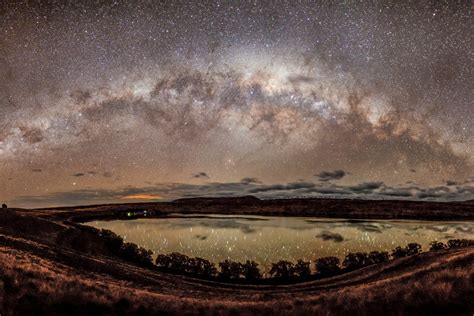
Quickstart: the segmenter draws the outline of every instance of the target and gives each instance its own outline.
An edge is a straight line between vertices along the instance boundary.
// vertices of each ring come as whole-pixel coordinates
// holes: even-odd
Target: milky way
[[[152,3],[115,1],[104,4],[24,4],[6,1],[0,8],[0,199],[17,206],[43,206],[168,199],[204,195],[227,196],[253,194],[264,198],[306,196],[461,200],[474,198],[474,144],[473,7],[470,2],[419,2],[411,4],[384,1],[376,5],[252,2],[241,3],[219,2],[208,4],[177,2]]]

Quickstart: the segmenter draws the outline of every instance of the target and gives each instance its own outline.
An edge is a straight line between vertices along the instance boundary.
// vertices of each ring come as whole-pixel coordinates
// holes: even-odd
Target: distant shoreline
[[[18,209],[18,211],[36,215],[54,220],[84,222],[103,219],[152,218],[158,218],[174,214],[178,214],[199,216],[212,214],[244,216],[248,215],[265,216],[284,216],[326,218],[339,218],[365,220],[397,220],[395,219],[438,221],[474,221],[474,201],[456,202],[439,202],[392,200],[380,200],[318,199],[310,198],[262,200],[252,196],[244,196],[242,197],[214,198],[207,197],[184,199],[167,202],[115,204],[85,206],[63,207],[27,210]],[[147,212],[145,217],[143,211]],[[131,217],[126,215],[132,213]]]

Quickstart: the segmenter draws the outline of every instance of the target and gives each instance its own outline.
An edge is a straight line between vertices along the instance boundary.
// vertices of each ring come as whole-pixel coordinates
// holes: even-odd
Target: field
[[[228,284],[191,278],[186,276],[172,275],[128,263],[107,250],[102,240],[95,235],[79,229],[71,221],[87,218],[117,216],[117,211],[135,209],[137,205],[124,205],[48,210],[3,210],[0,220],[0,273],[2,277],[0,287],[1,315],[32,314],[157,314],[161,313],[178,314],[246,315],[251,314],[281,315],[298,314],[448,314],[460,314],[471,315],[474,309],[474,247],[428,252],[379,264],[334,277],[291,285],[256,285]],[[190,208],[188,202],[179,201],[172,204],[138,206],[169,213]],[[193,201],[193,213],[218,211],[222,202]],[[472,206],[452,211],[456,216],[472,220]],[[232,210],[254,211],[253,206],[241,201],[232,206]],[[449,216],[449,208],[443,209],[433,205],[434,214]],[[412,214],[418,210],[414,207],[402,214]],[[304,208],[295,203],[292,210]],[[281,207],[291,212],[289,204]],[[263,206],[264,210],[270,210],[270,206]],[[345,208],[346,215],[351,212]]]

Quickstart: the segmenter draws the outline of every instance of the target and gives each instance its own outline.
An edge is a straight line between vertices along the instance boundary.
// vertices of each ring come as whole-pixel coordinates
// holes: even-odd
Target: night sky
[[[343,3],[339,4],[290,2],[234,1],[203,4],[199,1],[180,2],[114,1],[92,4],[88,1],[66,4],[2,1],[0,5],[0,200],[12,206],[28,207],[161,200],[195,196],[231,196],[251,194],[264,198],[303,196],[352,198],[439,200],[465,200],[474,198],[474,29],[472,1],[381,1],[377,4]]]

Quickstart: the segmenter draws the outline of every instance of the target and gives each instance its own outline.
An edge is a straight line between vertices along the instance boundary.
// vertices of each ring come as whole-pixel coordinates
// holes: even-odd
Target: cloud
[[[287,80],[293,84],[311,84],[318,80],[314,78],[302,75],[292,75],[287,77]]]
[[[253,184],[262,183],[258,178],[250,177],[245,177],[240,180],[241,183],[248,184]]]
[[[199,172],[197,173],[192,175],[192,178],[203,179],[208,179],[210,178],[207,173],[203,172]]]
[[[202,241],[207,239],[209,237],[206,235],[195,235],[194,237],[197,239]]]
[[[44,134],[42,130],[38,127],[34,127],[20,126],[20,130],[22,134],[22,138],[28,143],[33,144],[41,142],[44,138]]]
[[[341,235],[337,233],[333,233],[329,231],[324,231],[317,235],[316,236],[316,237],[321,239],[324,241],[332,241],[338,243],[342,242],[344,241],[344,237]]]
[[[324,181],[324,182],[332,180],[337,180],[343,178],[346,174],[346,172],[342,170],[336,170],[332,171],[324,171],[318,174],[317,177],[319,177],[319,181]]]
[[[316,186],[314,183],[308,182],[294,182],[292,183],[285,184],[265,185],[259,186],[248,191],[250,193],[256,193],[272,191],[289,191],[303,189],[308,189],[313,188]]]
[[[374,190],[378,189],[384,185],[384,183],[382,182],[364,182],[354,186],[350,186],[349,189],[356,193],[364,192],[367,193],[371,192]]]
[[[415,185],[391,187],[379,182],[365,182],[355,185],[339,185],[327,183],[299,182],[268,184],[252,181],[240,181],[238,182],[214,182],[199,184],[173,183],[161,183],[140,187],[125,187],[114,189],[86,189],[62,192],[54,192],[39,196],[20,196],[13,200],[9,201],[9,204],[26,207],[57,206],[94,204],[120,202],[124,200],[151,200],[155,199],[170,200],[186,197],[231,197],[251,195],[264,199],[302,197],[360,198],[369,199],[380,199],[384,198],[395,199],[447,201],[466,200],[474,199],[474,187],[469,184],[453,186],[420,187]]]
[[[347,225],[351,227],[353,227],[359,230],[364,232],[368,232],[372,233],[373,232],[378,233],[382,233],[383,231],[392,227],[390,224],[377,223],[365,222],[355,220],[353,221],[348,221]]]
[[[410,189],[404,188],[385,188],[376,194],[382,195],[380,196],[397,197],[412,197],[413,195]]]

